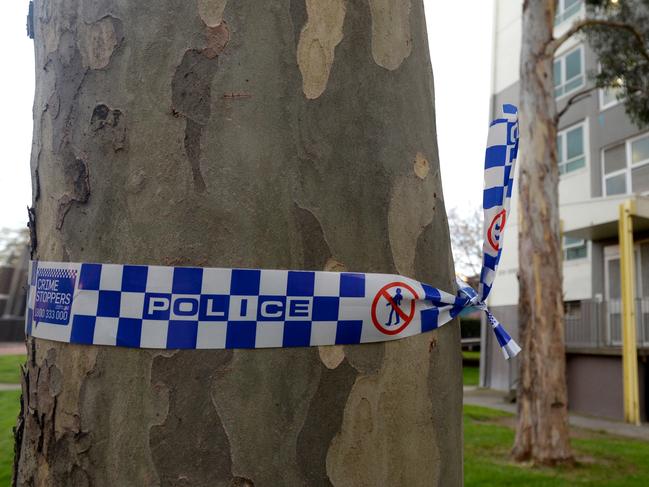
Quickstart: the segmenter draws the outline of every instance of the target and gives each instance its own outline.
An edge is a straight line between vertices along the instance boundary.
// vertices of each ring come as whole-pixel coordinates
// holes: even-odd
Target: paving
[[[26,347],[24,342],[0,342],[0,355],[13,355],[26,354]]]
[[[619,436],[649,441],[649,424],[644,424],[640,426],[636,426],[619,421],[575,414],[570,412],[569,419],[570,425],[585,429],[593,430]],[[486,407],[516,414],[516,405],[506,400],[506,393],[489,389],[473,387],[464,387],[464,403],[466,404]]]

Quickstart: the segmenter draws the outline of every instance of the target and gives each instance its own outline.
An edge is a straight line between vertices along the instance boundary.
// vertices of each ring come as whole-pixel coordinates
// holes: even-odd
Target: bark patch
[[[418,152],[416,155],[415,160],[413,165],[413,169],[417,177],[423,180],[427,177],[430,169],[430,165],[428,161],[422,153]]]
[[[172,82],[172,110],[175,115],[186,119],[184,143],[186,154],[190,164],[194,186],[196,192],[203,192],[206,188],[205,182],[200,169],[201,147],[201,139],[204,128],[208,122],[211,114],[211,85],[212,77],[216,74],[219,46],[225,47],[224,35],[222,31],[220,34],[213,34],[211,44],[208,37],[207,47],[203,49],[191,49],[186,51],[180,64],[176,69]]]
[[[339,345],[333,345],[331,346],[322,346],[318,347],[319,356],[323,364],[329,369],[335,369],[341,364],[345,357],[343,346]]]
[[[315,0],[306,0],[308,20],[301,32],[297,50],[297,60],[303,80],[303,92],[308,99],[316,99],[325,91],[334,59],[334,50],[343,38],[343,23],[346,11],[346,0],[333,0],[326,2]]]
[[[74,203],[87,203],[90,195],[90,185],[88,168],[86,162],[79,158],[74,158],[73,162],[67,163],[64,162],[64,176],[69,190],[60,197],[58,201],[57,221],[56,228],[60,230],[63,225],[65,217]]]
[[[335,487],[368,487],[380,485],[398,486],[423,485],[439,485],[438,471],[429,470],[430,476],[424,480],[421,476],[422,464],[438,465],[440,454],[433,425],[429,418],[433,415],[432,403],[427,394],[427,374],[421,372],[422,367],[428,368],[428,341],[422,336],[385,343],[385,358],[377,375],[359,374],[347,396],[342,423],[328,450],[326,462],[328,476]],[[399,460],[395,461],[395,452],[399,452]],[[413,391],[423,391],[419,394],[413,394]]]
[[[229,487],[254,487],[254,485],[253,481],[247,478],[241,477],[234,477],[231,482]]]
[[[224,22],[215,27],[207,29],[206,40],[206,47],[203,49],[202,54],[209,59],[213,59],[223,52],[229,41],[230,33],[225,22]]]
[[[121,110],[117,109],[112,109],[104,104],[97,104],[94,109],[91,117],[90,126],[92,131],[96,137],[106,136],[115,152],[124,149],[126,144],[127,132],[127,128],[124,122],[124,116]]]
[[[223,17],[223,13],[227,3],[227,0],[197,0],[198,10],[200,17],[205,24],[210,27],[215,27],[221,24]]]
[[[408,276],[412,276],[416,273],[414,265],[417,241],[424,228],[433,221],[435,210],[434,205],[428,204],[423,206],[417,203],[423,201],[434,201],[432,184],[426,184],[412,173],[408,175],[398,179],[392,190],[388,215],[388,223],[389,237],[395,264],[399,273]],[[414,212],[412,208],[419,208]]]
[[[121,20],[108,16],[90,24],[80,23],[79,26],[77,44],[81,55],[83,67],[93,69],[101,69],[107,66],[115,49],[121,40]]]
[[[87,453],[91,443],[91,432],[82,430],[80,418],[76,408],[79,399],[76,394],[79,377],[84,378],[94,367],[93,353],[83,355],[70,352],[61,355],[56,348],[36,351],[33,338],[27,342],[30,347],[29,359],[23,370],[22,386],[23,390],[22,411],[16,434],[16,441],[22,440],[21,458],[14,476],[15,485],[89,485]],[[63,373],[78,365],[80,374],[72,385]]]
[[[362,374],[371,375],[379,373],[384,357],[384,343],[374,343],[372,344],[365,344],[363,347],[344,345],[344,354],[352,367]]]
[[[342,364],[333,370],[323,367],[318,388],[310,404],[306,420],[297,440],[297,450],[298,460],[302,473],[307,480],[307,485],[312,486],[330,487],[333,485],[328,476],[326,467],[327,453],[330,444],[341,428],[345,405],[357,375],[356,371],[346,362],[342,362]]]
[[[377,64],[389,70],[396,70],[401,64],[410,54],[412,49],[412,40],[410,22],[411,0],[369,0],[372,19],[372,55]]]
[[[323,229],[318,219],[314,213],[294,203],[293,213],[296,223],[299,228],[302,242],[302,265],[304,269],[323,269],[328,261],[331,257],[331,251],[325,238]]]
[[[194,487],[209,487],[227,482],[232,477],[231,473],[230,446],[224,428],[211,400],[209,387],[204,386],[211,382],[218,370],[229,362],[232,356],[232,351],[194,351],[187,352],[182,351],[170,357],[159,356],[154,359],[151,379],[153,384],[163,384],[169,389],[169,407],[166,419],[162,425],[151,427],[150,442],[152,456],[162,485],[168,485]],[[186,434],[191,427],[192,435]],[[185,371],[184,375],[177,372]]]
[[[35,210],[32,206],[27,208],[28,216],[28,227],[30,235],[30,258],[33,259],[37,251],[38,245],[37,235],[36,228],[36,215]]]

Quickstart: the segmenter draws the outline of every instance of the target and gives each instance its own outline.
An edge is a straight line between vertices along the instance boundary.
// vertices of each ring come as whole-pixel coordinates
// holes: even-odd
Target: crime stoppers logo
[[[68,325],[70,317],[76,278],[78,274],[76,270],[49,268],[39,268],[37,272],[34,312],[34,320],[37,326],[39,322],[45,322],[57,325]]]
[[[415,314],[415,302],[419,297],[415,290],[409,285],[403,282],[396,281],[386,285],[380,289],[373,299],[371,311],[371,315],[374,326],[382,333],[388,335],[396,335],[405,329],[411,322]]]
[[[506,210],[503,210],[496,215],[493,219],[488,229],[487,234],[487,238],[489,243],[494,250],[498,251],[500,248],[500,238],[504,230],[506,222]]]

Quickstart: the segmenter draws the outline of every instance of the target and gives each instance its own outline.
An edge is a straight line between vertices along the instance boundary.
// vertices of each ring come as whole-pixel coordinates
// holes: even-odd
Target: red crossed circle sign
[[[382,333],[388,335],[393,335],[397,334],[406,328],[413,319],[415,312],[415,300],[420,298],[417,293],[410,285],[403,282],[396,281],[388,284],[381,288],[375,296],[372,303],[371,311],[371,315],[374,326]],[[386,299],[389,305],[397,314],[402,321],[398,327],[394,328],[389,328],[377,318],[377,306],[382,298]],[[412,294],[413,298],[410,302],[410,309],[408,314],[401,308],[397,305],[389,291],[391,288],[401,288],[408,291]]]
[[[503,210],[496,215],[492,221],[489,227],[487,234],[487,238],[489,243],[495,251],[499,250],[500,240],[500,236],[503,232],[506,222],[506,210]]]

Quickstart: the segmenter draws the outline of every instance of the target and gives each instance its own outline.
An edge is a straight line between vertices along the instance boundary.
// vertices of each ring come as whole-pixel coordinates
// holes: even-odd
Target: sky
[[[444,0],[424,0],[428,27],[429,43],[435,81],[437,130],[444,194],[447,209],[457,207],[462,214],[481,204],[482,164],[488,124],[491,71],[493,0],[471,0],[462,3],[463,8],[471,8],[471,15],[463,15],[459,25],[457,3]],[[2,96],[3,114],[0,118],[0,146],[2,150],[0,178],[0,227],[19,228],[25,225],[27,218],[26,207],[31,204],[31,188],[29,167],[32,131],[32,108],[34,84],[33,41],[27,37],[25,28],[28,0],[11,0],[3,3],[3,27],[0,31],[0,57],[4,69],[0,81],[0,92]]]

